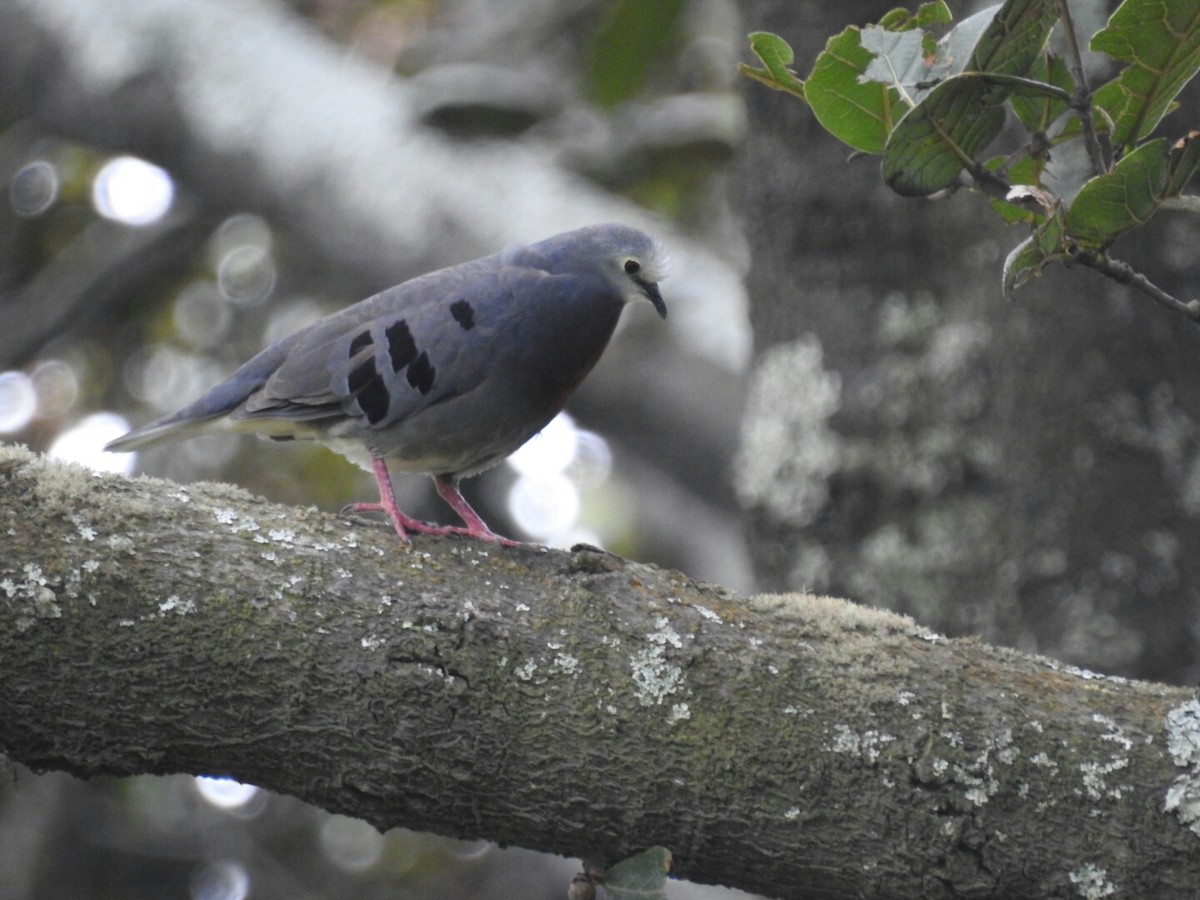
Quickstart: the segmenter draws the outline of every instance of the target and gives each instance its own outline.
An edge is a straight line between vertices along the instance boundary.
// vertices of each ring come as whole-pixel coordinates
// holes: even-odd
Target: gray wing
[[[191,404],[114,440],[105,449],[128,451],[214,429],[261,432],[276,437],[319,437],[333,429],[342,434],[382,429],[423,408],[472,390],[484,380],[488,363],[486,349],[512,293],[511,280],[535,272],[502,267],[496,256],[423,275],[355,304],[269,346]]]
[[[543,273],[502,268],[497,257],[491,257],[415,278],[326,318],[300,333],[272,374],[230,416],[240,421],[273,420],[269,430],[278,435],[284,422],[296,422],[300,434],[312,430],[343,436],[360,436],[365,432],[384,430],[424,409],[472,391],[484,381],[495,345],[492,339],[512,301],[515,280],[538,277]]]

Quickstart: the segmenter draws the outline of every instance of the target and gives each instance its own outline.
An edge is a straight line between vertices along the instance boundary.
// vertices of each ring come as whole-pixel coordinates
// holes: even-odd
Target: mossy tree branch
[[[686,577],[590,550],[498,549],[451,539],[426,539],[402,549],[388,529],[268,504],[229,487],[98,476],[5,447],[0,463],[0,750],[36,769],[61,769],[81,775],[185,772],[229,775],[388,827],[398,825],[613,861],[655,844],[672,848],[678,874],[782,897],[1075,897],[1108,885],[1120,896],[1183,896],[1200,880],[1200,837],[1187,826],[1196,809],[1200,708],[1190,691],[1099,677],[968,640],[946,640],[901,617],[808,595],[743,598]]]

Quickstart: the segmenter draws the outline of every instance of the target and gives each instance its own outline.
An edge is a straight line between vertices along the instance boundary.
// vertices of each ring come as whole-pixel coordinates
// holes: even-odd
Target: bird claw
[[[406,541],[409,533],[420,533],[438,536],[451,536],[468,538],[510,547],[524,546],[521,542],[506,538],[493,532],[489,529],[472,529],[468,527],[439,525],[401,515],[403,520],[398,524],[393,522],[393,527]],[[391,512],[384,503],[358,502],[344,505],[339,511],[339,515],[346,517],[359,513],[380,512],[390,521]]]

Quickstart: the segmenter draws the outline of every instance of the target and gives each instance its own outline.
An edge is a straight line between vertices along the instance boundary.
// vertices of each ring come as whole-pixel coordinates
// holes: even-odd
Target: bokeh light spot
[[[250,894],[251,880],[247,871],[241,863],[231,860],[217,860],[203,863],[194,870],[190,882],[190,893],[193,900],[244,900]]]
[[[31,378],[23,372],[17,371],[0,372],[0,433],[15,433],[25,428],[37,413],[38,406],[36,389]]]
[[[162,169],[136,157],[121,156],[112,159],[101,168],[95,177],[92,194],[93,204],[100,216],[134,226],[142,226],[154,223],[165,215],[173,202],[174,184],[168,173]]]
[[[50,446],[47,455],[54,459],[81,464],[95,471],[125,474],[131,474],[136,463],[136,453],[111,453],[103,450],[104,445],[129,430],[129,423],[125,418],[115,413],[102,412],[89,415],[61,433]]]
[[[224,810],[236,809],[247,805],[260,793],[260,789],[255,786],[241,783],[233,779],[221,777],[197,776],[194,780],[196,790],[203,799],[211,805]]]
[[[583,491],[599,488],[610,476],[612,469],[612,452],[607,441],[597,433],[581,429],[577,431],[575,454],[564,473]]]
[[[361,872],[373,867],[380,860],[384,846],[384,838],[375,828],[364,821],[340,815],[332,815],[322,824],[319,839],[322,850],[328,859],[336,865],[348,871]]]
[[[260,216],[249,213],[239,213],[228,217],[218,227],[210,240],[209,257],[214,268],[218,267],[227,254],[243,246],[254,246],[270,253],[273,245],[273,235],[270,225]]]
[[[52,418],[64,415],[74,407],[79,397],[79,380],[74,368],[62,360],[50,359],[40,363],[34,368],[31,378],[37,395],[38,411],[42,417]],[[0,410],[4,404],[0,402]]]
[[[575,457],[577,442],[577,430],[572,417],[565,413],[559,413],[545,428],[507,458],[508,465],[522,475],[537,476],[563,472]]]
[[[319,303],[311,299],[299,299],[282,306],[274,306],[264,330],[263,343],[269,345],[314,323],[324,315],[325,311]]]
[[[190,283],[181,291],[174,303],[173,316],[175,327],[180,336],[194,346],[204,349],[213,347],[227,336],[233,317],[232,311],[215,285],[208,281],[198,280]]]
[[[243,245],[232,250],[223,256],[217,268],[217,283],[222,293],[231,301],[246,306],[257,304],[267,298],[274,289],[277,275],[274,262],[269,252],[261,246]]]
[[[207,371],[203,360],[169,345],[160,344],[140,348],[128,356],[123,372],[126,387],[135,398],[160,410],[176,409],[183,402],[197,397],[202,390],[219,380],[212,372]]]
[[[42,214],[51,207],[59,195],[60,183],[57,171],[52,164],[44,160],[36,160],[25,165],[16,172],[11,180],[9,193],[11,206],[17,215],[25,217],[32,217]]]
[[[525,531],[536,536],[546,537],[570,530],[580,515],[581,503],[579,492],[571,480],[559,473],[549,473],[538,476],[521,476],[513,486],[509,494],[508,507],[513,519]]]

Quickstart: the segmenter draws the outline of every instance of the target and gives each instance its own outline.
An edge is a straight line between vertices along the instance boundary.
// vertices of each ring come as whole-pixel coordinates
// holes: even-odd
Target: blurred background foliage
[[[914,614],[927,627],[983,638],[1119,674],[1192,682],[1200,663],[1200,395],[1195,327],[1145,307],[1127,291],[1088,272],[1053,272],[1006,305],[995,272],[1021,235],[978,214],[977,199],[956,194],[933,204],[903,200],[880,188],[878,166],[850,160],[794,99],[736,79],[747,31],[772,30],[792,43],[802,75],[830,35],[883,16],[892,1],[730,0],[293,0],[16,0],[0,7],[0,437],[68,459],[173,478],[230,480],[277,501],[333,509],[371,495],[371,479],[322,448],[207,437],[133,457],[98,452],[120,430],[185,403],[267,343],[330,311],[418,273],[596,220],[619,219],[654,230],[672,251],[668,325],[632,309],[603,361],[537,447],[467,485],[467,494],[498,531],[562,546],[581,539],[744,591],[817,589]],[[14,769],[0,804],[0,898],[184,897],[211,900],[282,896],[562,897],[578,862],[366,826],[231,782],[192,778],[83,781]],[[1200,282],[1196,218],[1162,215],[1119,247],[1182,296]],[[396,479],[401,508],[429,519],[447,515],[425,478]],[[1098,30],[1113,3],[1073,1],[1081,34]],[[1176,117],[1197,121],[1194,84]],[[707,896],[706,889],[672,884],[672,896]],[[961,17],[980,5],[951,3]]]

